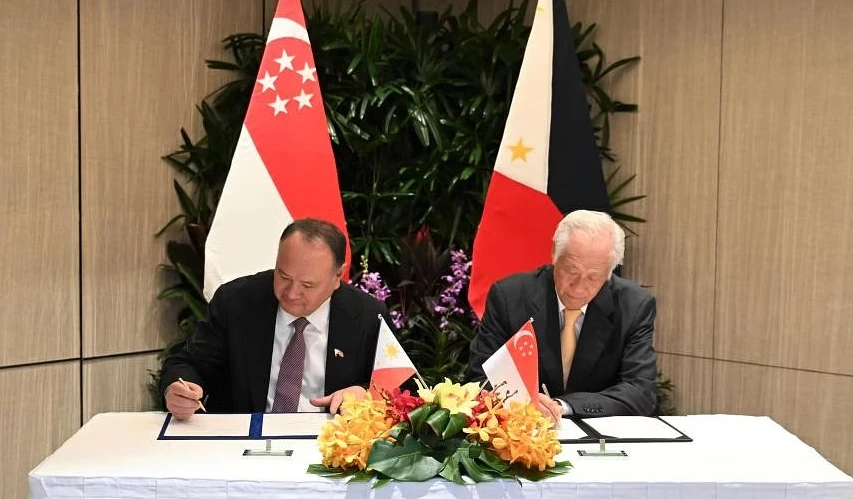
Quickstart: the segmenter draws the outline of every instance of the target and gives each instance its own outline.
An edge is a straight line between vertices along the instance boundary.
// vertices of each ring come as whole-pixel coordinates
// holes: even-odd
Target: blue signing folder
[[[251,414],[197,414],[186,421],[179,421],[167,413],[158,436],[158,440],[240,440],[263,439],[316,439],[322,426],[333,417],[326,413],[265,414],[259,413]]]

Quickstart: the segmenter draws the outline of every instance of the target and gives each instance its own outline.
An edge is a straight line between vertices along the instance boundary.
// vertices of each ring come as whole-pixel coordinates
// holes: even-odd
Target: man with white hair
[[[481,326],[471,345],[467,379],[474,381],[485,380],[482,363],[504,344],[529,318],[533,318],[538,343],[540,380],[552,397],[540,394],[540,410],[555,419],[574,414],[583,417],[626,415],[652,415],[655,409],[656,354],[652,343],[656,306],[655,299],[638,285],[614,275],[613,270],[623,262],[625,233],[607,213],[579,210],[570,213],[560,222],[553,237],[552,265],[545,265],[531,272],[515,274],[496,282],[489,291]]]

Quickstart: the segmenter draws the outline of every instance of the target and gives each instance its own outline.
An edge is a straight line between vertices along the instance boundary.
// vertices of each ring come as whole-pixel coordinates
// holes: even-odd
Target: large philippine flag
[[[209,300],[219,285],[235,278],[271,268],[275,261],[279,238],[283,229],[296,218],[310,217],[328,220],[347,233],[336,169],[315,64],[300,0],[281,0],[278,5],[261,62],[257,79],[229,172],[205,247],[204,295]]]
[[[537,403],[539,394],[538,347],[532,319],[529,319],[508,341],[483,363],[483,369],[492,387],[502,394],[507,394],[506,400],[516,400],[522,403]]]
[[[473,247],[472,270],[468,299],[477,316],[482,317],[489,288],[496,281],[513,273],[531,270],[551,261],[551,239],[558,223],[565,214],[577,209],[610,211],[605,183],[566,7],[563,0],[539,0],[486,199],[483,213]]]

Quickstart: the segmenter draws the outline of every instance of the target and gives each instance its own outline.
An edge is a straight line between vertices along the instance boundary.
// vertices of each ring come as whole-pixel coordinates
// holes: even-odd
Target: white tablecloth
[[[321,462],[314,440],[277,440],[273,447],[293,449],[292,457],[243,457],[244,448],[264,449],[264,440],[156,440],[164,419],[163,413],[108,413],[95,416],[53,454],[29,473],[30,498],[157,498],[254,499],[260,497],[303,497],[315,499],[330,497],[444,497],[496,499],[500,497],[621,498],[853,498],[853,479],[837,469],[810,447],[767,417],[716,415],[672,417],[666,419],[695,440],[691,443],[612,444],[612,448],[626,450],[627,458],[579,457],[577,449],[596,449],[598,445],[565,445],[561,459],[569,459],[575,467],[567,474],[537,483],[507,480],[464,486],[437,480],[421,483],[394,483],[375,490],[363,483],[351,485],[305,473],[308,464]]]

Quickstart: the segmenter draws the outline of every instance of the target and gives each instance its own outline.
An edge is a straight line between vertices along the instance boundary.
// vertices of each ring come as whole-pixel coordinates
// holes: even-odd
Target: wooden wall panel
[[[154,353],[101,359],[85,360],[83,364],[83,419],[84,423],[97,414],[104,412],[129,412],[153,410],[153,403],[147,387],[149,380],[148,371],[157,369],[160,364]]]
[[[853,412],[853,377],[822,373],[817,373],[720,361],[715,361],[713,400],[714,411],[720,413],[767,415],[816,449],[825,457],[848,474],[853,473],[853,426],[849,415]]]
[[[674,388],[672,396],[674,405],[678,415],[701,414],[712,412],[713,402],[712,393],[713,379],[713,360],[672,354],[658,353],[658,369],[673,382]]]
[[[629,238],[626,259],[626,275],[648,288],[658,301],[656,345],[660,351],[710,357],[713,350],[714,255],[719,112],[719,88],[722,0],[659,1],[632,2],[588,0],[572,3],[572,22],[599,23],[595,40],[603,47],[609,62],[636,55],[642,57],[640,62],[607,84],[614,98],[639,104],[639,114],[617,116],[612,122],[611,145],[621,166],[621,178],[637,173],[636,181],[626,190],[628,195],[648,195],[647,199],[624,208],[628,213],[645,218],[647,223],[630,225],[640,236]]]
[[[164,240],[152,237],[159,227],[179,211],[171,185],[172,171],[160,158],[180,145],[179,128],[186,126],[197,139],[199,128],[195,106],[201,97],[218,87],[224,76],[207,69],[203,59],[225,57],[219,41],[231,33],[260,29],[262,17],[260,0],[195,0],[189,1],[155,0],[128,3],[105,0],[81,0],[82,141],[83,297],[84,355],[88,356],[155,349],[162,345],[161,334],[176,327],[155,298],[162,285],[156,266],[164,260]]]
[[[725,359],[853,375],[853,286],[853,259],[849,258],[853,247],[853,141],[849,140],[853,129],[853,35],[853,10],[847,0],[808,2],[761,0],[750,2],[726,2],[723,54],[722,120],[718,257],[716,357]]]
[[[402,6],[411,12],[413,4],[412,0],[364,0],[363,5],[365,11],[371,14],[381,12],[383,8],[396,15]],[[506,10],[512,0],[489,0],[479,2],[480,21],[487,25],[492,22],[496,16]],[[460,13],[468,4],[468,0],[420,0],[420,8],[424,11],[435,11],[441,13],[449,7],[453,7],[453,13]],[[308,13],[316,5],[324,5],[349,4],[351,0],[303,0],[303,7]],[[264,28],[267,33],[275,11],[277,0],[264,0],[265,23]],[[531,20],[536,1],[531,1],[528,6],[528,12]],[[516,0],[515,5],[520,4]]]
[[[79,361],[0,369],[0,413],[2,417],[0,428],[0,496],[7,498],[27,498],[27,473],[56,449],[80,427],[80,390]]]
[[[76,2],[71,0],[4,0],[0,5],[0,67],[6,68],[0,83],[0,107],[4,110],[0,124],[0,225],[4,234],[0,246],[0,278],[4,286],[3,304],[0,308],[0,366],[69,358],[79,354],[79,248],[76,68]]]

